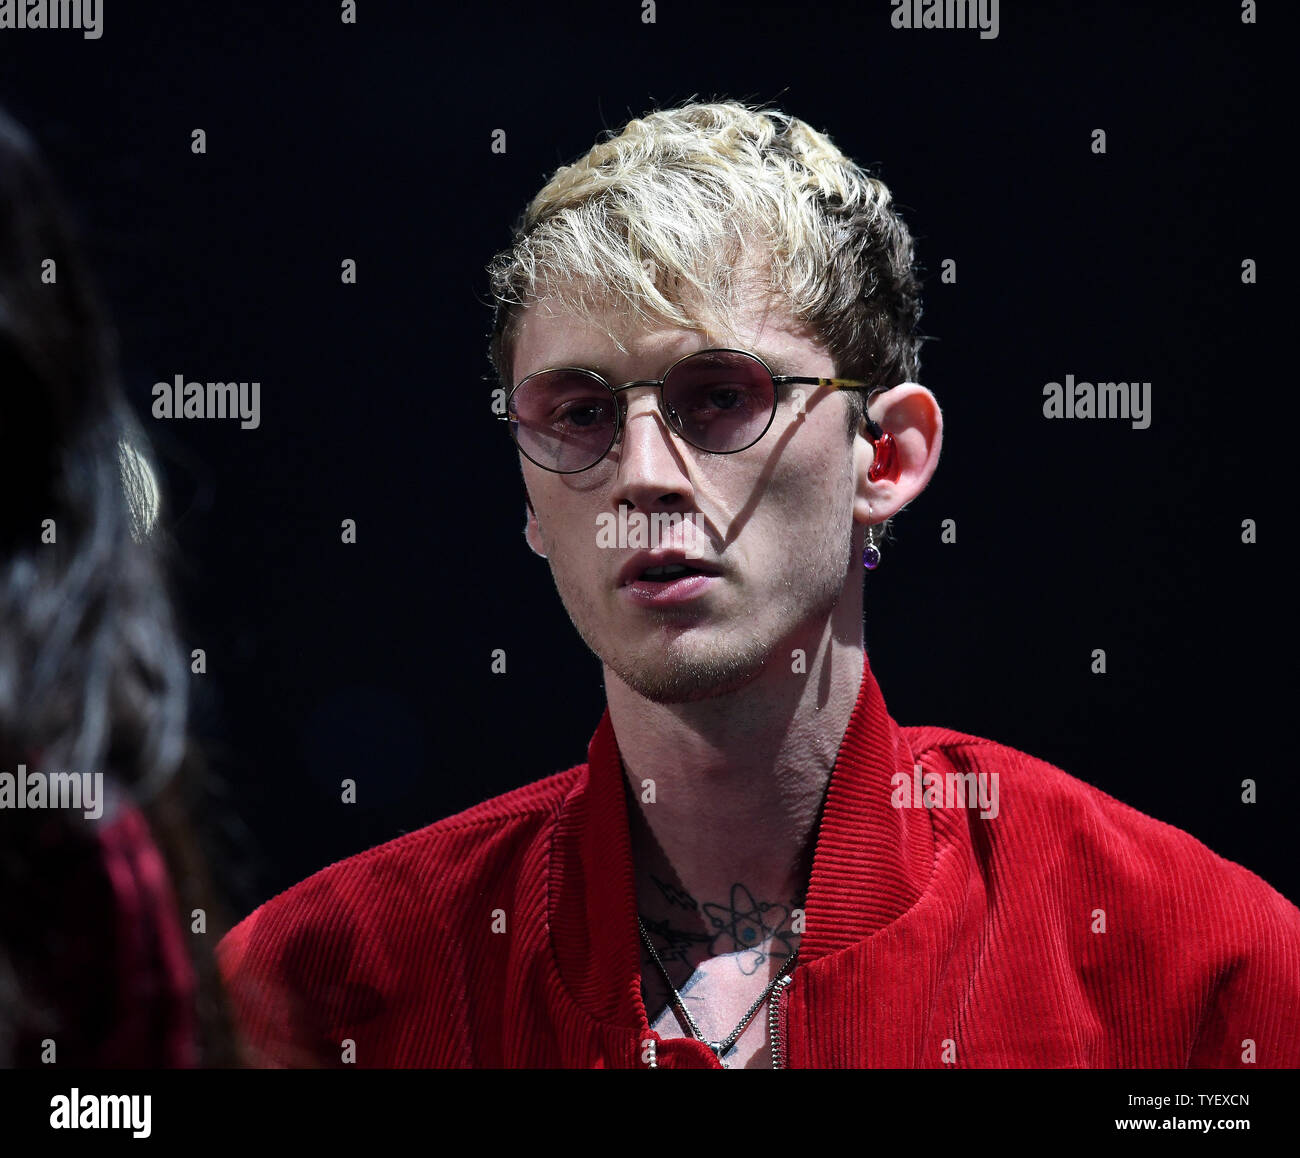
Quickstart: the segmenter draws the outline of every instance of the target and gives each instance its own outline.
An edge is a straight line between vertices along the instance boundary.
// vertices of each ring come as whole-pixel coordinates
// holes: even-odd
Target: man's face
[[[627,408],[619,440],[604,460],[586,472],[561,476],[520,458],[535,514],[529,518],[528,541],[547,557],[563,603],[584,641],[625,684],[655,703],[700,700],[738,688],[756,677],[770,660],[789,669],[792,649],[802,646],[811,658],[825,630],[827,617],[849,583],[862,583],[851,557],[857,454],[848,436],[845,398],[824,388],[779,386],[777,412],[767,433],[750,449],[714,456],[681,441],[665,425],[654,388],[637,387],[619,394]],[[514,348],[513,381],[548,367],[577,366],[595,370],[616,386],[635,379],[659,379],[674,361],[697,350],[729,346],[759,355],[776,373],[833,377],[836,368],[822,345],[776,302],[754,301],[702,332],[668,326],[626,331],[614,311],[589,322],[542,302],[525,310]],[[648,516],[679,514],[658,555],[628,545],[609,546],[609,528],[622,507],[631,526]],[[642,575],[661,558],[664,547],[704,575],[665,581]],[[620,334],[626,354],[610,339],[609,329]],[[692,542],[692,523],[704,533]]]

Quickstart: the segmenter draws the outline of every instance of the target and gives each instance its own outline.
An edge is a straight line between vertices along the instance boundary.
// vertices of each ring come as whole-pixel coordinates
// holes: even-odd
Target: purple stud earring
[[[862,559],[864,567],[869,570],[873,570],[880,564],[881,552],[875,544],[875,525],[868,528],[868,542],[864,550]]]

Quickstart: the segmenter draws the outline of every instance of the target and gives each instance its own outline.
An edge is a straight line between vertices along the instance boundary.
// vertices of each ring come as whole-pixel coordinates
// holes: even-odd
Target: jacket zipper
[[[793,979],[791,975],[786,975],[777,982],[769,1007],[769,1035],[773,1069],[785,1069],[785,1055],[786,1035],[783,1031],[788,1029],[788,1021],[783,1023],[780,1014],[782,998]]]

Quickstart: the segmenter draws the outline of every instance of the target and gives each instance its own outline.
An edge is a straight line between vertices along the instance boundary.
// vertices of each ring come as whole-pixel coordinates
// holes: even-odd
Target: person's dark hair
[[[179,642],[156,535],[146,533],[150,516],[138,490],[132,503],[125,482],[150,450],[117,381],[115,343],[56,191],[33,141],[0,110],[0,495],[0,770],[102,772],[118,803],[148,823],[141,840],[161,850],[183,942],[171,937],[172,952],[188,952],[196,992],[172,1023],[194,1026],[193,1064],[222,1066],[237,1061],[212,951],[224,908],[215,897],[190,824],[189,785],[202,764],[187,737],[189,667]],[[121,1055],[119,1027],[125,1019],[165,1019],[149,1002],[176,1004],[176,994],[149,993],[148,979],[111,976],[130,957],[126,943],[158,931],[119,925],[100,841],[110,815],[95,821],[72,809],[2,810],[0,815],[0,1066],[37,1065],[40,1040],[54,1038],[60,1065],[172,1065],[177,1043],[150,1056]],[[190,913],[200,907],[208,914],[208,934],[190,935]],[[150,1048],[170,1030],[139,1038]]]

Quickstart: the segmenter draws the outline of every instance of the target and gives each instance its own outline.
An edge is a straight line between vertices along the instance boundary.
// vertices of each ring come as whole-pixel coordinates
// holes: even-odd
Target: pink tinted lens
[[[684,438],[696,446],[711,452],[734,452],[752,445],[765,431],[772,418],[775,389],[771,376],[762,364],[753,358],[737,352],[707,351],[678,363],[671,371],[664,385],[664,405],[675,427]]]
[[[600,378],[588,372],[564,369],[543,372],[524,380],[511,395],[508,414],[517,444],[529,459],[548,469],[569,473],[590,467],[610,448],[616,427],[616,402],[613,394]]]

